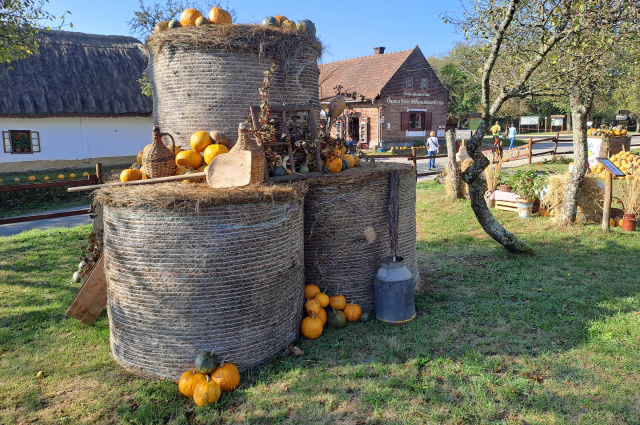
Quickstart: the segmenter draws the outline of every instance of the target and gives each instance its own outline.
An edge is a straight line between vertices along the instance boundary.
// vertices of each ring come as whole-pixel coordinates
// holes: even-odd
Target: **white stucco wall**
[[[109,157],[119,157],[135,155],[147,145],[152,142],[152,133],[153,121],[152,117],[89,118],[85,117],[62,117],[56,118],[25,119],[21,118],[0,118],[0,131],[17,130],[39,131],[41,152],[30,154],[9,154],[0,149],[0,164],[32,161],[75,160]]]

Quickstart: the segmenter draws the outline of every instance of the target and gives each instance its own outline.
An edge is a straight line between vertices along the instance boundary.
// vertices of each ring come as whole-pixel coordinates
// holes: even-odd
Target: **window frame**
[[[428,77],[422,77],[421,80],[421,89],[426,90],[424,89],[428,89]]]
[[[406,83],[406,88],[413,88],[413,78],[412,76],[408,76],[407,75],[405,85]]]
[[[40,137],[38,131],[24,130],[9,130],[5,131],[2,131],[2,135],[3,149],[4,153],[15,154],[27,154],[40,153],[41,151]],[[17,148],[13,146],[12,137],[16,133],[27,133],[29,138],[30,147],[28,152],[17,152]],[[20,149],[24,149],[21,146]]]
[[[424,112],[409,112],[409,131],[424,131],[424,127],[423,122]]]

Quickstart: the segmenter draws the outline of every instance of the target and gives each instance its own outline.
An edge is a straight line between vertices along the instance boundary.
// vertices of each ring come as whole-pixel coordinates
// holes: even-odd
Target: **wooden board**
[[[501,210],[515,212],[517,212],[517,207],[516,202],[504,201],[500,201],[496,200],[495,204],[495,208]]]
[[[216,156],[210,164],[206,176],[209,187],[214,188],[226,188],[248,186],[251,182],[252,153],[249,150],[245,151],[230,152],[226,154]]]
[[[74,318],[85,324],[91,325],[101,313],[107,303],[107,292],[106,277],[103,266],[103,260],[102,256],[82,286],[71,304],[64,315]]]

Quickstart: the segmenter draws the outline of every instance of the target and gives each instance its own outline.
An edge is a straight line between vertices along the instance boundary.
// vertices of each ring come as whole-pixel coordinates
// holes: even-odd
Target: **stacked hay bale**
[[[275,63],[277,65],[270,84],[269,99],[271,105],[287,103],[309,105],[314,109],[319,124],[319,71],[317,60],[322,52],[322,45],[316,37],[305,32],[291,31],[280,28],[238,24],[176,28],[150,35],[145,44],[151,53],[147,74],[153,91],[153,111],[154,123],[160,126],[162,131],[173,135],[178,145],[188,149],[191,134],[200,130],[216,130],[224,132],[232,140],[237,140],[237,124],[247,118],[250,106],[260,105],[259,90],[262,86],[265,72]]]
[[[368,311],[375,307],[373,278],[383,258],[390,256],[391,248],[389,234],[389,203],[390,175],[393,170],[400,171],[399,200],[398,254],[404,258],[405,264],[415,278],[416,288],[420,281],[416,255],[416,172],[413,166],[399,164],[363,164],[362,166],[343,171],[337,175],[325,176],[308,180],[309,190],[305,198],[305,278],[308,284],[318,285],[321,289],[342,294]]]
[[[580,191],[578,201],[578,219],[590,223],[599,223],[602,219],[602,207],[604,196],[604,191],[603,186],[595,176],[585,176]],[[564,174],[550,176],[548,182],[548,188],[541,202],[541,206],[550,212],[551,218],[555,221],[559,219],[567,184],[570,177],[570,172]]]
[[[232,363],[242,370],[258,365],[274,356],[298,337],[304,299],[303,199],[307,187],[299,183],[285,187],[253,186],[241,189],[212,190],[205,184],[168,183],[159,185],[104,188],[97,193],[96,200],[104,206],[104,262],[108,285],[108,308],[113,356],[123,367],[147,377],[164,377],[177,380],[182,373],[191,367],[197,354],[205,350],[215,350],[219,358]]]

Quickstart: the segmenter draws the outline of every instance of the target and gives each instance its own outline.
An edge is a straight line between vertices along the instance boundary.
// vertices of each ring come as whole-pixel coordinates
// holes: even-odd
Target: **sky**
[[[294,21],[309,19],[315,23],[319,39],[325,44],[326,50],[321,61],[328,62],[373,54],[373,47],[386,46],[386,52],[408,50],[418,45],[426,57],[447,53],[462,37],[454,32],[451,24],[444,24],[440,16],[442,12],[451,11],[460,7],[458,0],[386,1],[379,0],[357,1],[338,1],[330,0],[322,2],[303,0],[229,0],[229,7],[237,10],[236,23],[261,22],[266,16],[283,15]],[[67,10],[71,12],[66,21],[75,25],[70,31],[110,35],[131,35],[127,23],[139,7],[139,0],[49,0],[47,10],[58,17]],[[165,0],[144,0],[147,5]],[[209,11],[201,10],[206,17]],[[205,0],[199,2],[204,5]]]

